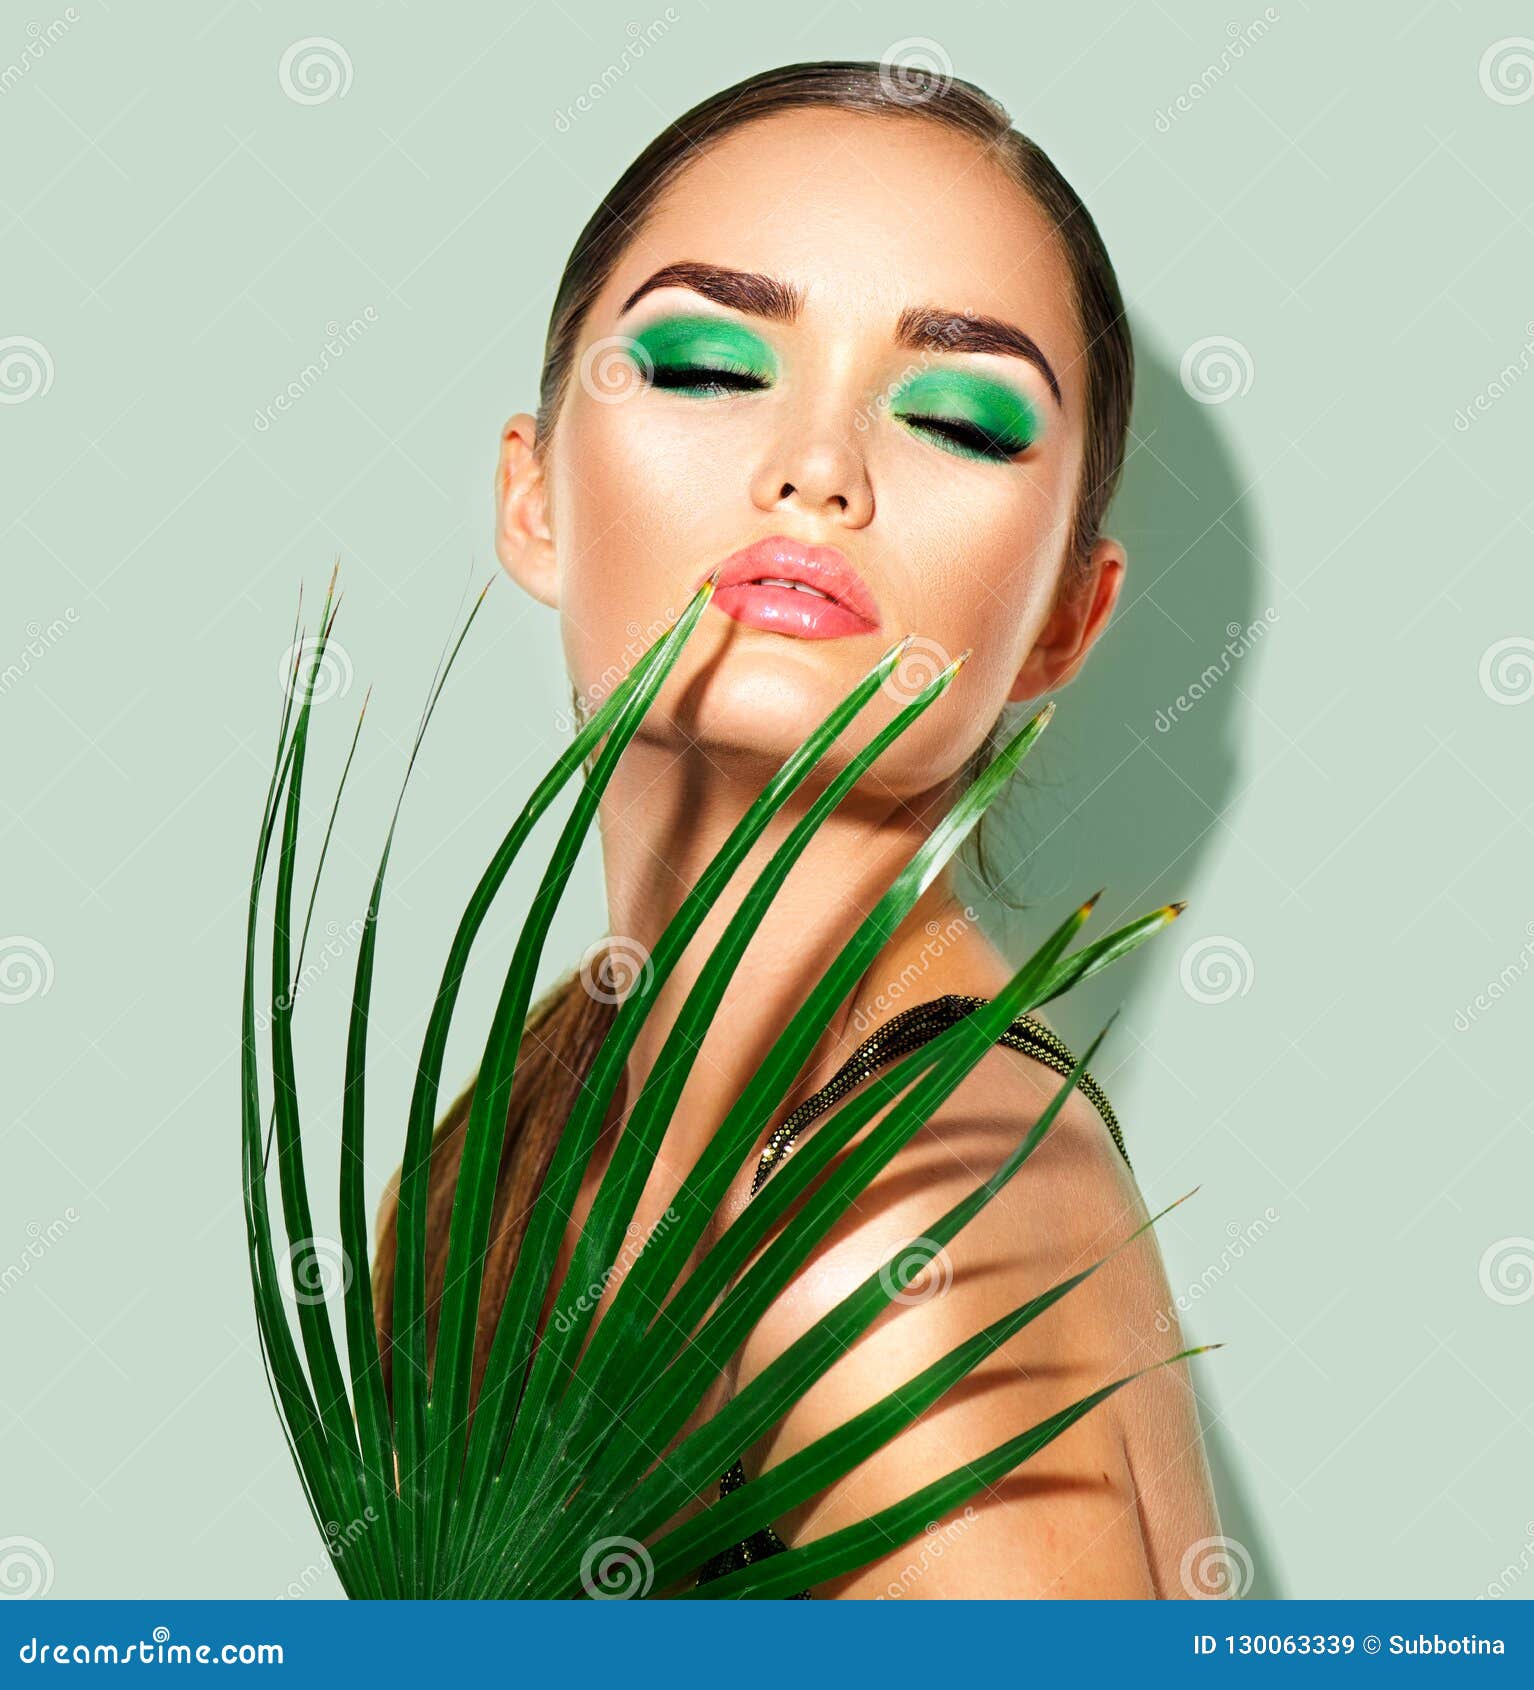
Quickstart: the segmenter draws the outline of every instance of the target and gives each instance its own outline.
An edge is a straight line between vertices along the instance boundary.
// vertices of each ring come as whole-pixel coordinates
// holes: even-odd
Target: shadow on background
[[[1004,899],[967,873],[962,890],[1015,967],[1073,904],[1103,886],[1107,890],[1087,932],[1100,936],[1128,919],[1180,897],[1191,905],[1180,923],[1050,1006],[1046,1015],[1078,1052],[1117,1007],[1123,1010],[1092,1068],[1112,1098],[1141,1051],[1148,1015],[1136,1012],[1146,990],[1165,990],[1182,953],[1203,931],[1197,912],[1200,862],[1237,787],[1241,665],[1266,637],[1252,509],[1220,429],[1220,406],[1191,396],[1178,373],[1137,330],[1137,385],[1129,457],[1106,527],[1127,546],[1129,568],[1114,617],[1079,676],[1059,693],[1057,713],[1008,794],[985,820],[984,865],[992,882],[1005,877]],[[1233,1439],[1199,1403],[1223,1532],[1249,1550],[1255,1571],[1248,1598],[1282,1596]],[[1215,349],[1213,365],[1189,372],[1192,391],[1218,392],[1241,371]],[[1124,1125],[1131,1156],[1136,1154],[1135,1122]],[[1038,702],[1020,708],[1019,724]]]

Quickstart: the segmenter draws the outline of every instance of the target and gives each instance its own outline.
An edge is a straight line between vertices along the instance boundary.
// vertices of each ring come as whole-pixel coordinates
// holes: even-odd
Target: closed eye
[[[769,384],[764,378],[750,371],[726,368],[681,364],[655,364],[650,376],[651,386],[681,392],[721,394],[764,390]]]
[[[978,425],[954,418],[903,413],[900,420],[935,436],[949,449],[956,449],[968,455],[1005,461],[1023,451],[1032,443],[1030,439],[993,434]]]

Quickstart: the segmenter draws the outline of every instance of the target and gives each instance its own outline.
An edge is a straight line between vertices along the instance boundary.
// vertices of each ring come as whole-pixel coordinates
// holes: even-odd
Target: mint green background
[[[1228,1532],[1252,1558],[1255,1595],[1459,1595],[1534,1591],[1530,1088],[1530,740],[1534,711],[1482,684],[1483,654],[1514,639],[1501,689],[1527,701],[1534,618],[1529,591],[1534,98],[1480,66],[1487,49],[1530,28],[1525,8],[1278,6],[1265,35],[1227,53],[1261,7],[773,6],[578,7],[78,4],[73,22],[11,78],[47,8],[0,17],[0,333],[46,347],[52,384],[0,410],[0,708],[5,758],[0,855],[11,996],[33,957],[49,988],[0,1007],[6,1111],[0,1184],[1,1533],[41,1543],[55,1596],[336,1594],[270,1408],[255,1346],[237,1180],[237,1025],[245,888],[299,583],[310,620],[339,555],[348,695],[317,713],[311,816],[318,822],[366,685],[375,688],[310,953],[336,952],[300,1005],[319,1227],[328,1232],[349,943],[425,687],[463,599],[492,573],[489,488],[498,424],[530,404],[557,270],[595,201],[665,120],[741,75],[795,58],[874,57],[919,36],[1002,99],[1089,201],[1117,263],[1142,359],[1133,455],[1113,526],[1132,554],[1125,599],[1085,675],[1068,689],[1008,822],[1036,911],[1004,929],[1009,948],[1104,883],[1101,927],[1176,896],[1192,903],[1177,927],[1057,1010],[1074,1044],[1124,1006],[1096,1069],[1119,1110],[1150,1203],[1202,1186],[1161,1232],[1190,1340],[1229,1342],[1197,1367]],[[371,1086],[370,1204],[398,1156],[412,1060],[450,925],[517,803],[558,747],[565,690],[551,616],[498,581],[441,708],[403,816],[382,936]],[[527,875],[494,917],[447,1062],[451,1082],[474,1061]],[[309,35],[340,41],[353,67],[345,97],[305,106],[278,85],[283,51]],[[1198,403],[1178,375],[1185,352],[1210,336],[1238,342],[1250,383],[1223,403]],[[552,973],[603,929],[595,861],[587,861],[547,958]],[[349,320],[367,325],[332,368],[267,429],[256,417]],[[1169,729],[1156,725],[1241,627],[1272,624]],[[1236,958],[1236,996],[1186,988],[1202,941]],[[1271,1209],[1279,1218],[1236,1258],[1231,1240]]]

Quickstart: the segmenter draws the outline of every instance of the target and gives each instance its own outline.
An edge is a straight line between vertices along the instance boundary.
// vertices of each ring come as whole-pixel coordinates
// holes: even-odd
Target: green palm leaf
[[[782,1104],[830,1016],[969,833],[1048,723],[1051,705],[1020,730],[922,843],[799,1006],[689,1172],[667,1219],[627,1268],[603,1317],[580,1288],[610,1279],[689,1073],[749,941],[817,829],[890,745],[948,689],[960,663],[942,672],[819,787],[725,925],[631,1108],[563,1279],[553,1277],[571,1212],[634,1043],[667,977],[753,846],[888,678],[906,643],[892,647],[789,757],[717,852],[658,939],[643,981],[620,1005],[564,1128],[528,1223],[472,1404],[475,1337],[508,1108],[544,942],[605,788],[709,602],[710,580],[593,714],[525,804],[475,888],[451,943],[426,1028],[407,1118],[398,1194],[391,1419],[373,1314],[363,1182],[367,1028],[385,875],[404,792],[437,701],[484,594],[434,677],[377,867],[359,942],[345,1057],[339,1187],[346,1366],[322,1298],[295,1294],[297,1340],[284,1305],[267,1183],[255,1025],[256,960],[263,882],[277,843],[271,946],[271,1121],[288,1254],[315,1249],[293,1045],[294,986],[341,795],[327,821],[295,963],[293,897],[313,685],[335,622],[333,575],[306,677],[293,666],[251,877],[242,1019],[242,1175],[252,1290],[268,1383],[307,1501],[349,1596],[534,1596],[592,1595],[591,1557],[618,1540],[647,1558],[656,1592],[673,1589],[713,1555],[842,1477],[1102,1265],[1096,1262],[975,1334],[879,1402],[679,1527],[666,1529],[678,1510],[789,1410],[900,1289],[892,1257],[711,1417],[676,1441],[748,1333],[843,1216],[1015,1019],[1106,967],[1176,916],[1169,905],[1071,952],[1096,898],[1065,919],[995,998],[868,1083],[831,1115],[688,1272],[706,1227]],[[578,770],[584,775],[512,952],[473,1090],[451,1213],[435,1355],[427,1358],[425,1193],[445,1052],[462,978],[489,909],[532,831]],[[685,1592],[709,1597],[782,1595],[866,1564],[1051,1441],[1135,1375],[1118,1380],[861,1524]],[[1022,1169],[1100,1045],[1104,1027],[1003,1166],[932,1224],[898,1259],[907,1273],[948,1243]]]

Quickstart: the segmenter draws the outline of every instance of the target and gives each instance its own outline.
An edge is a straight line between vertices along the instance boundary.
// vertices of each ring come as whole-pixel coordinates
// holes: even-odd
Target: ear
[[[1111,538],[1100,537],[1094,544],[1083,579],[1061,593],[1049,619],[1018,672],[1007,698],[1012,701],[1028,700],[1059,689],[1077,673],[1110,618],[1126,573],[1127,555],[1123,546]]]
[[[508,573],[533,599],[555,608],[558,603],[558,577],[553,542],[547,518],[544,462],[536,451],[536,419],[530,414],[517,412],[503,426],[495,480],[496,526],[496,553]]]

